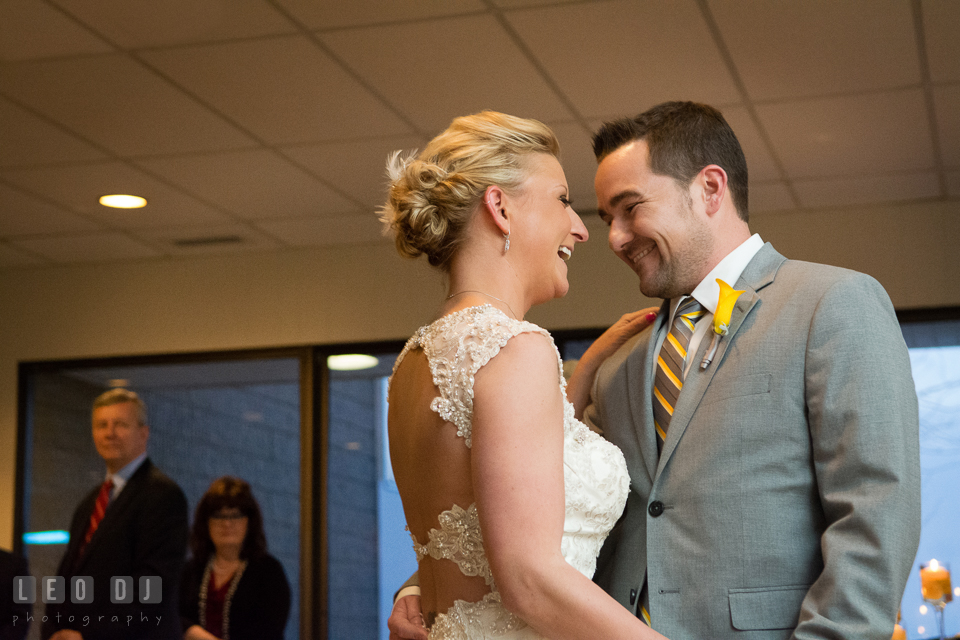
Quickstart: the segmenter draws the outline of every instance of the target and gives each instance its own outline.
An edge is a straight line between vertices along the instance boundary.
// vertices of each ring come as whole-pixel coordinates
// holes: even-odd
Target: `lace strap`
[[[489,304],[462,310],[445,318],[431,326],[423,346],[430,366],[434,382],[441,394],[429,406],[444,419],[457,427],[457,434],[463,438],[468,449],[472,446],[472,421],[475,375],[485,365],[496,356],[512,337],[527,332],[539,333],[552,340],[548,332],[533,323],[511,319],[498,309]]]
[[[393,377],[407,353],[411,350],[419,347],[422,339],[422,335],[426,328],[427,327],[423,327],[408,339],[393,365],[390,377],[388,378],[387,385],[387,390],[388,396]]]
[[[414,348],[422,348],[427,358],[434,383],[441,394],[432,400],[430,408],[457,428],[457,434],[463,438],[468,449],[472,446],[472,422],[474,377],[479,370],[498,354],[511,338],[522,333],[538,333],[553,341],[549,333],[533,323],[512,319],[490,304],[460,310],[443,317],[432,324],[421,328],[408,341],[394,365],[393,372],[396,372],[405,355]],[[558,376],[563,392],[565,387],[559,351],[557,351]]]

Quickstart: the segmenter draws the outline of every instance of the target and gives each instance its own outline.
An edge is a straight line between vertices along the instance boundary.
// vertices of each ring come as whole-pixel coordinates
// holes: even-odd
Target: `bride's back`
[[[445,614],[456,602],[475,603],[483,600],[488,610],[507,620],[493,587],[492,573],[482,545],[472,478],[471,437],[474,375],[513,335],[534,329],[516,320],[518,316],[497,292],[505,282],[519,302],[526,302],[512,264],[504,258],[509,248],[509,225],[515,210],[512,199],[508,216],[505,201],[514,196],[518,205],[533,174],[540,175],[546,157],[558,167],[559,144],[552,131],[542,123],[493,112],[486,112],[456,119],[420,153],[403,158],[398,151],[388,162],[389,190],[379,216],[394,238],[399,254],[410,257],[426,256],[430,264],[448,275],[451,291],[439,310],[443,318],[413,337],[401,355],[391,381],[389,396],[389,440],[394,473],[418,556],[422,610],[429,626],[433,614]],[[509,317],[489,306],[494,300],[510,311]],[[559,213],[561,199],[549,197]]]
[[[395,476],[409,529],[420,544],[428,544],[430,529],[442,529],[437,516],[457,505],[466,511],[474,502],[470,451],[463,437],[457,435],[457,427],[443,418],[430,407],[433,400],[441,395],[434,381],[427,358],[422,348],[414,347],[405,353],[391,380],[389,396],[389,433],[390,453]],[[448,560],[438,560],[426,555],[419,562],[419,579],[421,590],[421,607],[429,625],[431,613],[444,612],[457,600],[472,602],[478,601],[491,590],[482,577],[464,575],[456,563]]]

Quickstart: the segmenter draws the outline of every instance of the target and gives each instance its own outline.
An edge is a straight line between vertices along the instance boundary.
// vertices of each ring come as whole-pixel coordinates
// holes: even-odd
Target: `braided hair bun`
[[[404,156],[398,151],[391,154],[386,165],[389,182],[387,202],[377,211],[387,233],[394,234],[397,250],[402,256],[414,258],[425,254],[430,264],[446,271],[452,257],[465,238],[465,229],[488,186],[497,185],[508,191],[518,188],[525,179],[524,157],[534,153],[547,153],[559,157],[559,145],[552,131],[539,121],[519,118],[491,111],[456,118],[448,129],[432,140],[421,153]]]

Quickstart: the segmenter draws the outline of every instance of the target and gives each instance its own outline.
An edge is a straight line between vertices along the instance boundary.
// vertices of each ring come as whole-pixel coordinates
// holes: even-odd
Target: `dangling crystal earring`
[[[510,235],[511,234],[508,233],[504,234],[505,242],[504,251],[503,249],[504,254],[506,254],[510,247]]]

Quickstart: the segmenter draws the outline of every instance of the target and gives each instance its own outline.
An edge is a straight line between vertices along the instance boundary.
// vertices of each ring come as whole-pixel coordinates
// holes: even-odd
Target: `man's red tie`
[[[112,480],[108,479],[102,485],[98,494],[93,511],[91,514],[88,528],[84,538],[81,553],[90,541],[97,529],[104,516],[108,506],[113,486]]]

